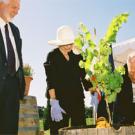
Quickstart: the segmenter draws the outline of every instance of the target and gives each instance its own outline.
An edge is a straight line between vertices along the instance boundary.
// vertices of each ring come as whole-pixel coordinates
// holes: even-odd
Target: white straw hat
[[[57,31],[56,40],[52,40],[48,41],[48,44],[54,45],[58,46],[71,44],[74,43],[75,36],[74,35],[73,31],[70,26],[64,25],[60,27],[57,29]]]

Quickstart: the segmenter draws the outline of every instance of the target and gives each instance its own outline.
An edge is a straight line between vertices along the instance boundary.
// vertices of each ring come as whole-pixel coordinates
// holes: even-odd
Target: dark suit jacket
[[[127,124],[128,124],[132,123],[135,119],[134,120],[135,110],[135,105],[133,103],[133,92],[132,83],[128,75],[128,70],[127,65],[128,64],[124,65],[126,73],[125,74],[123,77],[124,81],[124,83],[123,83],[121,92],[117,95],[117,99],[114,105],[114,123]]]
[[[19,82],[19,88],[20,86],[19,93],[20,99],[22,99],[24,95],[25,85],[23,70],[22,55],[21,51],[22,45],[22,41],[20,37],[20,33],[18,29],[13,23],[9,23],[15,39],[16,46],[19,59],[20,63],[20,66],[16,74],[17,78],[18,76]],[[4,43],[1,31],[0,32],[0,97],[3,90],[4,83],[6,79],[7,76],[8,78],[8,68],[6,56],[5,46]]]
[[[49,99],[48,90],[54,88],[55,90],[56,96],[59,100],[63,100],[70,101],[77,99],[75,98],[81,99],[79,98],[84,98],[83,89],[83,87],[84,85],[85,90],[87,90],[92,86],[90,82],[88,82],[84,79],[85,77],[85,70],[80,68],[79,66],[79,62],[81,59],[82,58],[81,55],[76,55],[71,51],[69,54],[70,60],[68,61],[65,59],[63,55],[58,48],[56,49],[55,49],[51,52],[48,55],[47,60],[44,64],[47,78],[46,77],[47,85],[47,96]],[[83,84],[83,86],[82,87],[82,82]]]

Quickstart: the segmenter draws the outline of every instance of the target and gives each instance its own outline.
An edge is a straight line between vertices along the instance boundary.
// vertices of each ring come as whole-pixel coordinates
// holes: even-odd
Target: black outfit
[[[135,104],[133,102],[133,92],[132,83],[128,75],[128,69],[127,65],[128,64],[124,65],[126,73],[125,74],[123,77],[124,81],[124,83],[123,83],[121,92],[117,95],[117,97],[116,101],[114,105],[114,113],[113,120],[114,124],[126,125],[127,124],[133,124],[133,123],[135,119]]]
[[[84,101],[84,97],[83,88],[84,85],[85,90],[87,90],[91,87],[91,83],[86,81],[84,78],[85,78],[85,70],[80,68],[79,66],[79,62],[82,58],[81,55],[76,55],[71,51],[69,54],[69,61],[67,61],[63,55],[58,48],[57,48],[48,54],[47,60],[44,64],[45,69],[47,78],[46,77],[47,85],[47,91],[46,95],[49,100],[49,96],[48,91],[51,89],[55,89],[56,97],[59,101],[61,107],[65,110],[67,114],[65,115],[63,114],[64,119],[62,121],[58,122],[54,122],[50,121],[50,131],[52,135],[55,134],[55,135],[58,134],[58,129],[64,127],[68,126],[69,119],[71,116],[71,126],[78,126],[85,125],[85,116]],[[83,84],[83,86],[82,87],[82,82]],[[50,107],[49,103],[48,106]]]
[[[11,74],[10,74],[8,65],[8,61],[6,57],[6,53],[5,48],[3,37],[1,31],[0,32],[0,135],[17,135],[18,129],[18,123],[19,105],[19,99],[22,99],[24,95],[25,85],[24,77],[23,73],[22,62],[22,56],[21,52],[22,42],[20,36],[19,30],[18,29],[14,24],[10,23],[9,24],[10,26],[14,37],[19,60],[20,64],[19,70],[15,72]]]

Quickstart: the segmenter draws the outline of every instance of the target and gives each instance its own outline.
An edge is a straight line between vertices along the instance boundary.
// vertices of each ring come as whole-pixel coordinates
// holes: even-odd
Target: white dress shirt
[[[15,40],[11,29],[10,25],[8,24],[9,35],[11,42],[12,43],[15,55],[16,70],[17,71],[20,65],[20,64],[17,51]],[[8,59],[7,45],[6,41],[5,28],[6,23],[0,16],[0,27],[3,38],[4,44],[5,46],[6,56]]]

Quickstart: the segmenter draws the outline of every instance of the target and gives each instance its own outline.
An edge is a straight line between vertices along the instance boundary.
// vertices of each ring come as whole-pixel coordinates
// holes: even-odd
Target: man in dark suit
[[[19,31],[17,27],[12,23],[10,22],[13,17],[17,14],[20,7],[20,0],[0,0],[0,135],[17,135],[18,129],[18,124],[19,104],[19,99],[23,99],[25,87],[25,84],[23,72],[22,56],[21,52],[22,44]]]
[[[124,65],[126,72],[124,76],[123,75],[124,82],[122,86],[122,89],[120,93],[118,94],[117,99],[114,105],[114,118],[113,116],[114,126],[115,124],[118,125],[133,125],[133,124],[135,120],[135,103],[133,103],[133,92],[132,83],[135,83],[135,52],[129,55],[127,60],[127,64]]]

